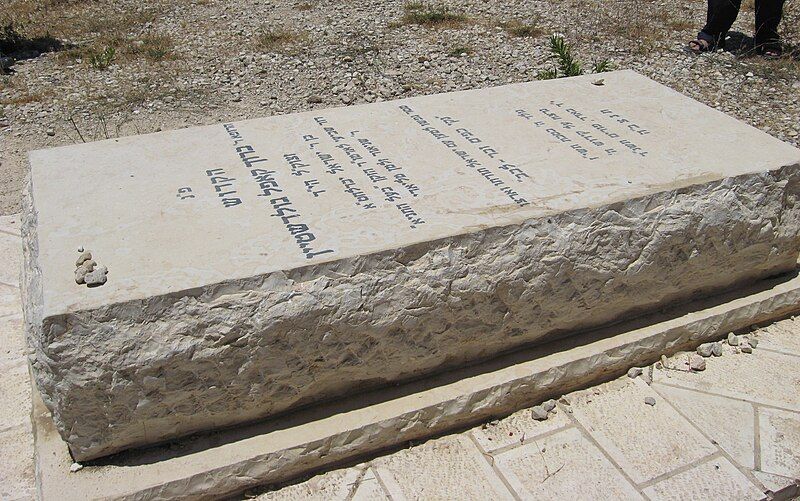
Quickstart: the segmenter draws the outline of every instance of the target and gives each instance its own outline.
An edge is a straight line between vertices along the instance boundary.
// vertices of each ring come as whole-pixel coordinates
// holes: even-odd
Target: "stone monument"
[[[795,269],[798,253],[800,150],[628,70],[605,74],[603,86],[592,77],[528,83],[221,124],[32,152],[25,221],[24,305],[34,378],[61,434],[78,461],[188,434],[244,423],[346,395],[475,362],[520,347],[579,332]]]

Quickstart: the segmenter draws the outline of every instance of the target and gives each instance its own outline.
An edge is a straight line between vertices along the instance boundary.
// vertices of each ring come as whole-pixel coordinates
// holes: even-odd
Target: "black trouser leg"
[[[775,48],[779,43],[779,38],[777,30],[781,19],[782,11],[784,0],[756,0],[755,5],[755,43],[757,48]]]
[[[699,35],[699,38],[704,39],[716,45],[720,46],[724,44],[724,40],[729,30],[736,19],[740,9],[741,4],[741,0],[708,0],[707,23]]]

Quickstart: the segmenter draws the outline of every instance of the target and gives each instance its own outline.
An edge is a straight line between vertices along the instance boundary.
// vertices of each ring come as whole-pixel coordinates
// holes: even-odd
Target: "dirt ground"
[[[747,44],[753,23],[752,0],[746,1],[730,42],[733,51],[695,56],[684,53],[684,43],[695,35],[705,17],[705,2],[698,0],[643,2],[639,1],[561,0],[444,1],[424,4],[395,1],[177,0],[4,0],[0,15],[0,51],[19,59],[0,79],[0,214],[19,213],[28,150],[217,122],[532,80],[551,65],[548,36],[560,32],[586,68],[606,59],[614,68],[635,70],[782,139],[800,146],[800,4],[789,0],[781,30],[788,47],[785,57],[770,62],[754,55]]]

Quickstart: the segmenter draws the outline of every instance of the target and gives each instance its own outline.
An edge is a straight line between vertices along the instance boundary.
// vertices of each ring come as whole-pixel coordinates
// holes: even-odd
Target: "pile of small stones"
[[[79,249],[80,255],[76,261],[75,282],[80,285],[84,284],[88,287],[95,287],[100,286],[106,283],[108,270],[106,266],[97,266],[97,262],[92,259],[92,254],[87,250]]]

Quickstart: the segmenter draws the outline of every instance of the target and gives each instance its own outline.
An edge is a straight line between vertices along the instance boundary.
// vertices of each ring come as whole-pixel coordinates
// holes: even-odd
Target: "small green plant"
[[[116,54],[116,49],[112,46],[107,46],[104,50],[97,52],[91,52],[89,55],[89,63],[92,68],[100,70],[106,70],[112,63]]]
[[[517,20],[513,20],[508,22],[502,23],[500,25],[506,32],[515,37],[535,37],[541,35],[544,31],[534,23],[529,23],[527,24]]]
[[[562,36],[554,34],[549,38],[551,54],[550,58],[555,60],[553,67],[539,72],[536,78],[543,80],[583,75],[584,73],[581,62],[576,59],[572,54],[571,49]],[[611,63],[606,59],[594,64],[592,69],[592,73],[599,73],[611,70]]]
[[[474,52],[472,48],[467,46],[456,46],[451,49],[447,54],[451,57],[459,57],[465,54],[468,55]]]
[[[444,26],[448,25],[452,26],[464,23],[467,19],[466,15],[452,11],[449,7],[418,1],[411,1],[404,4],[404,11],[403,24],[415,24],[427,26]]]
[[[266,51],[271,51],[282,45],[296,41],[300,39],[300,36],[292,32],[281,29],[263,29],[256,37],[256,45],[258,49]]]
[[[151,34],[143,37],[141,41],[141,45],[137,47],[137,51],[143,54],[148,59],[154,61],[160,61],[165,59],[172,54],[173,46],[173,41],[169,36],[163,35],[155,35]]]

